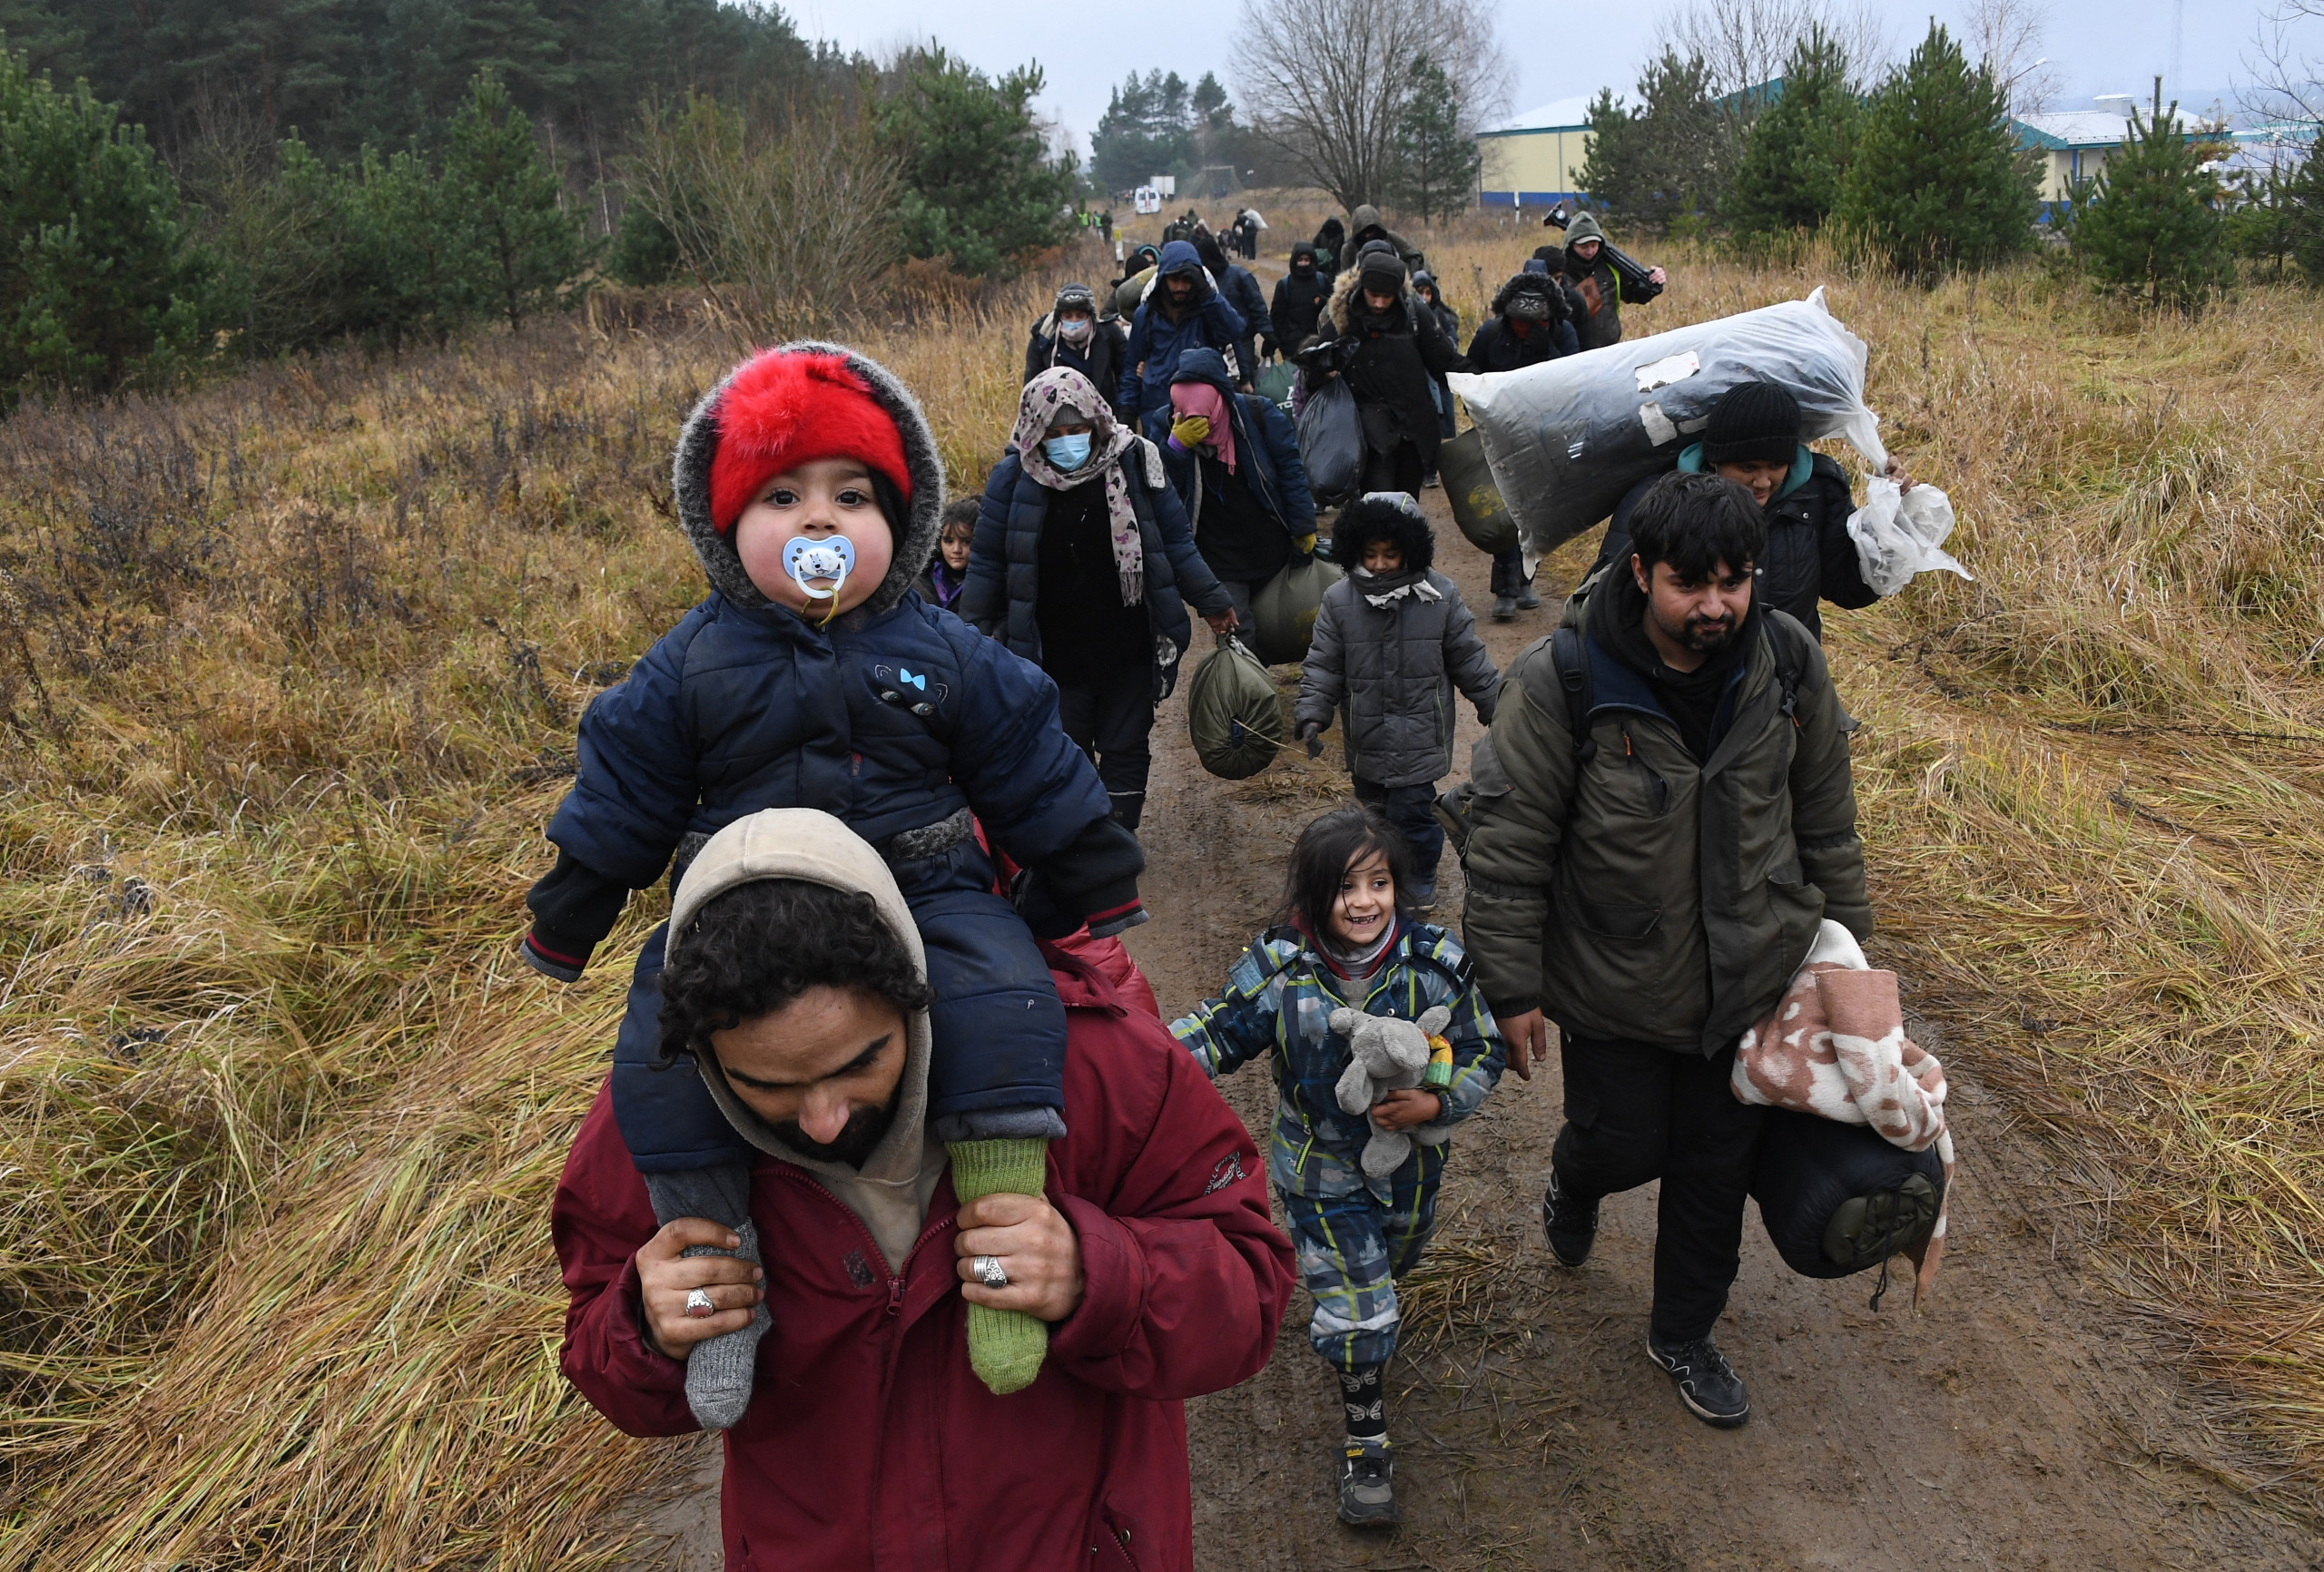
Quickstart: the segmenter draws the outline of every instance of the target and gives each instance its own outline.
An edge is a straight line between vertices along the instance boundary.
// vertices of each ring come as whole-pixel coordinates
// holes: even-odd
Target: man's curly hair
[[[772,878],[737,886],[707,901],[671,942],[672,953],[661,978],[660,1055],[664,1061],[711,1053],[711,1036],[784,1007],[812,988],[826,986],[868,992],[908,1015],[929,1007],[933,996],[902,939],[888,926],[872,895],[803,880]]]

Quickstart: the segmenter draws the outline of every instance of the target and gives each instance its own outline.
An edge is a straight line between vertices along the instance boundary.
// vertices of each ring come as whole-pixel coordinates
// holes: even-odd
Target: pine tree
[[[1780,94],[1758,113],[1744,136],[1736,171],[1720,211],[1738,233],[1763,235],[1818,229],[1839,203],[1842,181],[1852,155],[1862,116],[1860,102],[1849,81],[1846,50],[1819,23],[1796,43],[1786,68]]]
[[[1039,66],[1022,67],[992,80],[940,48],[919,54],[904,70],[899,88],[880,108],[881,133],[901,161],[908,188],[902,216],[908,255],[945,258],[957,273],[978,275],[1004,270],[1017,259],[1064,239],[1074,166],[1052,162],[1030,108],[1044,82]]]
[[[1927,279],[1954,267],[1982,268],[2022,254],[2033,244],[2039,170],[2033,154],[2017,147],[2008,125],[2005,94],[1983,67],[1972,67],[1943,25],[1934,25],[1904,66],[1891,74],[1869,104],[1833,218],[1876,245],[1896,269]]]
[[[1590,108],[1591,142],[1579,180],[1593,199],[1630,221],[1659,230],[1684,217],[1699,219],[1718,210],[1733,161],[1733,123],[1710,93],[1710,68],[1700,56],[1683,57],[1668,49],[1640,78],[1640,107],[1633,112],[1617,102],[1610,91],[1602,91]]]
[[[2102,288],[2146,299],[2148,306],[2196,309],[2212,289],[2229,281],[2230,262],[2222,243],[2221,217],[2212,205],[2220,192],[2217,180],[2201,167],[2207,152],[2180,130],[2175,102],[2165,111],[2158,75],[2152,113],[2143,118],[2133,112],[2127,140],[2099,173],[2086,201],[2080,202],[2071,230],[2073,252]]]
[[[1189,165],[1196,151],[1194,118],[1186,83],[1174,72],[1167,76],[1157,68],[1141,79],[1134,73],[1111,93],[1108,109],[1092,136],[1092,175],[1104,189],[1125,190],[1142,183],[1154,174],[1177,172]]]
[[[1469,205],[1475,190],[1480,160],[1475,139],[1462,134],[1458,105],[1451,82],[1436,63],[1424,54],[1414,62],[1410,93],[1398,116],[1396,142],[1399,157],[1389,184],[1394,201],[1417,211],[1424,221],[1451,214]]]
[[[162,376],[197,350],[209,290],[208,263],[193,246],[176,182],[136,128],[119,124],[115,106],[96,100],[84,82],[61,93],[45,76],[33,77],[22,55],[0,48],[0,409],[30,386],[102,390],[136,378]]]
[[[2313,148],[2284,184],[2282,199],[2287,211],[2288,249],[2310,287],[2324,288],[2324,148]]]
[[[452,120],[443,176],[451,211],[458,214],[467,242],[465,265],[475,272],[478,293],[515,329],[527,316],[551,309],[591,260],[578,221],[562,208],[560,182],[536,142],[528,119],[514,106],[496,74],[479,72],[471,84],[469,101]]]

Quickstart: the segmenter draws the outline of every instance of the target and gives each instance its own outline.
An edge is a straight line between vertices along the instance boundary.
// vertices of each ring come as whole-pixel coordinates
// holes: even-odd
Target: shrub
[[[955,271],[974,276],[1006,271],[1029,254],[1063,241],[1068,231],[1065,215],[1075,182],[1073,165],[1053,163],[1029,107],[1044,81],[1039,66],[1024,66],[991,80],[940,48],[916,53],[906,61],[897,90],[880,106],[880,127],[899,158],[908,189],[901,208],[905,250],[913,258],[944,258]]]
[[[1785,70],[1782,93],[1758,112],[1748,129],[1722,211],[1738,233],[1762,235],[1817,229],[1839,204],[1842,182],[1852,156],[1863,113],[1850,80],[1846,51],[1821,25],[1816,25],[1797,42]]]
[[[2177,104],[2164,110],[2158,76],[2152,113],[2143,119],[2133,113],[2126,142],[2096,177],[2086,195],[2078,192],[2070,233],[2074,254],[2102,290],[2146,298],[2149,306],[2194,309],[2211,290],[2227,281],[2230,263],[2221,241],[2221,219],[2212,205],[2220,194],[2219,182],[2203,166],[2207,151],[2178,129]]]

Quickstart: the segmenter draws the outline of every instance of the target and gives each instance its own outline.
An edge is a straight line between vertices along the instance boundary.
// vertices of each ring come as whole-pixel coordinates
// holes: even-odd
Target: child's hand
[[[1378,1128],[1393,1133],[1440,1119],[1444,1112],[1445,1105],[1441,1094],[1413,1088],[1390,1091],[1370,1109],[1371,1115]]]

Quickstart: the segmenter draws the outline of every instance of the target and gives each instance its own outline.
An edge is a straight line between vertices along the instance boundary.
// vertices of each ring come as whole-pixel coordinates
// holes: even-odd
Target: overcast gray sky
[[[1098,6],[988,0],[780,0],[804,34],[872,53],[913,38],[931,36],[988,71],[1038,59],[1048,74],[1043,108],[1076,134],[1083,152],[1113,85],[1133,70],[1176,69],[1190,82],[1212,69],[1233,89],[1230,42],[1240,9],[1238,0],[1137,0],[1128,5]],[[2179,72],[2165,92],[2183,92],[2191,108],[2240,84],[2262,4],[2245,0],[2050,0],[2045,52],[2061,70],[2067,93],[2057,107],[2088,107],[2089,94],[2103,92],[2147,93],[2155,72],[2170,74],[2174,13],[2183,9]],[[1669,1],[1609,5],[1589,0],[1502,0],[1499,35],[1517,65],[1512,110],[1591,93],[1602,85],[1630,89]],[[1931,12],[1957,31],[1965,6],[1956,0],[1892,2],[1879,6],[1890,23],[1892,46],[1903,53],[1924,34]]]

